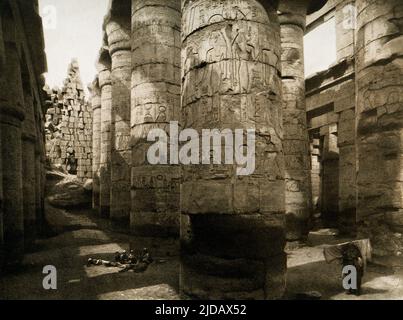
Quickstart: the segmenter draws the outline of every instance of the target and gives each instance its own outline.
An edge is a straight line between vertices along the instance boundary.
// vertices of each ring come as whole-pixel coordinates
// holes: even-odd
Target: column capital
[[[306,16],[315,12],[319,10],[326,4],[327,0],[297,0],[299,1],[291,0],[280,0],[278,7],[278,12],[280,24],[292,24],[297,25],[304,29],[306,24]]]
[[[112,0],[110,4],[110,9],[108,13],[104,19],[103,28],[106,34],[109,48],[111,56],[118,51],[131,50],[131,0]]]
[[[94,111],[101,108],[101,91],[99,83],[99,77],[97,74],[95,78],[93,81],[88,87],[89,91],[91,94],[91,100],[92,110]]]
[[[101,89],[106,85],[110,85],[111,83],[111,56],[110,58],[108,47],[105,46],[101,48],[97,62],[96,66],[98,73],[98,78],[99,86]]]

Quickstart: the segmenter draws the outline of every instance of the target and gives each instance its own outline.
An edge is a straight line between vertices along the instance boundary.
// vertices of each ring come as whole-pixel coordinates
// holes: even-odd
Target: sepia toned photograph
[[[0,300],[155,300],[149,312],[155,319],[230,316],[248,316],[253,307],[242,301],[259,300],[403,300],[403,0],[0,0]],[[212,301],[192,305],[191,301]]]

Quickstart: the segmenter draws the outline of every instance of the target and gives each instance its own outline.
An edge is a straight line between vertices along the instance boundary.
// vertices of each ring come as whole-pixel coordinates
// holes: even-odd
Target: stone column
[[[99,82],[101,93],[101,144],[100,167],[100,214],[104,217],[109,217],[110,213],[110,206],[111,164],[111,131],[112,109],[112,90],[110,72],[110,57],[107,50],[102,50],[98,66],[99,78]]]
[[[24,93],[25,97],[24,101],[25,111],[25,119],[22,128],[22,146],[23,150],[22,155],[22,165],[23,187],[23,198],[24,220],[25,246],[26,249],[33,246],[36,235],[36,192],[35,188],[36,184],[35,169],[35,157],[36,131],[33,99],[30,85],[26,82],[30,79],[24,79]]]
[[[321,164],[320,143],[320,139],[315,136],[311,138],[311,172],[312,196],[313,212],[317,212],[319,210],[320,196],[320,184]]]
[[[356,128],[358,173],[357,178],[357,212],[359,237],[370,237],[374,248],[374,253],[381,255],[393,254],[400,255],[403,248],[403,238],[396,233],[403,233],[403,184],[402,179],[403,137],[403,8],[401,0],[387,0],[383,1],[357,0],[356,67],[357,113]]]
[[[323,221],[327,227],[337,227],[338,223],[339,209],[338,205],[339,189],[339,155],[337,131],[337,124],[331,124],[321,127],[320,132],[322,142],[321,165],[322,169],[321,184],[321,212]]]
[[[47,223],[46,219],[45,204],[46,181],[46,179],[47,166],[46,161],[47,161],[46,156],[45,131],[44,133],[44,119],[43,114],[41,114],[40,131],[40,140],[39,138],[40,146],[40,170],[41,174],[40,193],[41,215],[40,222],[42,225],[42,229]]]
[[[281,0],[279,7],[279,17],[281,30],[282,64],[283,104],[284,146],[286,191],[285,192],[286,230],[287,241],[304,240],[309,233],[312,208],[312,198],[311,183],[309,139],[307,128],[306,108],[305,99],[304,40],[307,8],[310,0],[297,1],[293,0]]]
[[[11,12],[5,12],[2,19],[3,29],[8,31],[3,34],[5,45],[5,53],[6,61],[4,71],[4,78],[6,81],[0,91],[1,98],[0,113],[0,120],[2,147],[1,151],[3,175],[3,193],[4,197],[3,212],[3,225],[5,253],[6,264],[11,265],[21,262],[24,250],[24,228],[22,174],[21,124],[24,119],[24,111],[23,107],[24,101],[21,76],[20,59],[16,41],[15,26]]]
[[[282,297],[285,287],[286,258],[285,254],[284,175],[282,104],[280,69],[281,65],[280,28],[275,8],[267,1],[244,0],[206,1],[194,1],[182,0],[182,7],[182,82],[182,103],[183,127],[196,129],[201,137],[202,129],[242,129],[246,137],[246,130],[256,129],[255,171],[251,175],[237,176],[237,165],[197,165],[183,166],[183,183],[181,187],[181,240],[182,250],[181,289],[184,294],[199,298],[230,299],[273,299]]]
[[[43,170],[42,166],[43,150],[43,135],[42,128],[43,120],[41,108],[37,101],[35,101],[35,131],[36,135],[35,152],[35,207],[36,230],[38,235],[43,234],[43,230],[45,217],[44,209],[43,188]]]
[[[109,51],[111,58],[112,104],[112,114],[111,175],[111,192],[110,217],[114,223],[120,223],[125,226],[129,226],[130,206],[130,166],[131,158],[130,135],[130,94],[131,76],[131,40],[130,34],[131,26],[131,0],[113,0],[110,12],[105,21],[105,28],[108,39]]]
[[[169,122],[179,120],[180,111],[180,31],[181,19],[180,0],[140,0],[132,2],[132,62],[133,60],[131,121],[132,131],[132,197],[131,228],[136,235],[161,237],[179,237],[179,201],[180,169],[178,165],[150,165],[147,160],[147,151],[151,144],[147,140],[147,136],[151,129],[161,129],[169,132]]]
[[[4,105],[6,101],[4,94],[5,90],[6,90],[5,85],[6,84],[4,76],[5,66],[5,54],[3,37],[2,22],[2,16],[0,13],[0,93],[0,107]],[[0,271],[2,267],[4,260],[4,249],[3,218],[3,204],[4,200],[3,193],[3,182],[2,156],[0,156]],[[2,150],[2,142],[1,125],[0,128],[0,150]]]
[[[2,169],[2,158],[0,155],[0,271],[2,267],[4,259],[4,239],[3,228],[4,230],[3,221],[3,204],[4,200],[3,195],[3,179],[2,174],[3,176]],[[0,150],[2,150],[2,141],[1,143],[2,138],[1,129],[1,125],[0,127]],[[4,88],[1,78],[0,81],[0,88]],[[0,101],[1,105],[3,101]],[[0,71],[2,71],[1,67]]]
[[[340,114],[338,125],[338,134],[339,164],[339,215],[338,219],[339,231],[344,234],[352,235],[356,235],[356,167],[355,122],[355,90],[353,90],[352,95],[338,106],[345,105]],[[337,106],[335,103],[335,109]]]
[[[91,86],[91,92],[92,96],[91,101],[93,114],[92,147],[92,152],[93,156],[92,160],[93,172],[93,209],[99,209],[100,205],[100,185],[99,174],[101,151],[101,91],[100,93],[98,75]]]
[[[42,234],[43,220],[44,213],[43,211],[41,195],[42,171],[41,164],[41,153],[39,141],[40,137],[38,135],[37,140],[37,142],[35,150],[35,203],[36,211],[35,209],[36,215],[36,229],[38,234]],[[37,128],[37,134],[41,133],[40,132]],[[38,122],[37,125],[38,127]]]

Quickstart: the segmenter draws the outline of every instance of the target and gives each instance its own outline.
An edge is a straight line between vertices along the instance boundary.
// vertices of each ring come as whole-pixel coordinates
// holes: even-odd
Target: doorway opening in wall
[[[336,23],[333,11],[317,20],[308,26],[304,39],[305,74],[306,78],[308,78],[314,74],[328,69],[331,65],[335,63],[337,59],[336,34]]]

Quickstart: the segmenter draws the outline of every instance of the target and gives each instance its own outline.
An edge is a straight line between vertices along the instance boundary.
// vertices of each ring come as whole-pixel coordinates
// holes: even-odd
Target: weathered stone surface
[[[3,220],[3,204],[4,200],[3,191],[3,179],[2,156],[0,156],[0,269],[3,264],[4,254],[4,238],[3,227],[4,229]],[[2,20],[2,15],[0,15],[0,88],[1,92],[4,92],[5,88],[4,69],[5,71],[5,51],[3,39]],[[4,96],[0,93],[0,107],[2,107],[6,101]],[[2,136],[1,134],[2,126],[0,126],[0,150],[2,150]]]
[[[281,60],[282,73],[284,142],[285,170],[285,201],[286,223],[286,238],[291,241],[300,240],[306,237],[309,231],[312,208],[312,201],[310,172],[309,139],[307,128],[307,123],[305,101],[304,52],[304,34],[307,9],[310,1],[297,1],[281,0],[279,6],[279,18],[280,22],[282,55]],[[295,126],[299,127],[298,134],[295,134]]]
[[[401,171],[403,124],[403,51],[402,8],[401,1],[396,0],[382,1],[357,0],[357,31],[356,35],[357,43],[356,74],[357,98],[357,156],[358,164],[357,187],[357,212],[359,223],[359,234],[371,237],[375,250],[384,255],[386,249],[390,253],[397,254],[403,246],[402,240],[398,240],[396,245],[388,246],[386,239],[392,239],[393,228],[400,223],[398,220],[386,218],[401,213],[403,204]],[[382,230],[382,238],[376,235]]]
[[[93,120],[92,135],[92,165],[93,187],[92,185],[93,193],[93,208],[99,210],[100,204],[100,174],[99,170],[100,168],[101,146],[101,93],[99,85],[98,75],[90,87],[90,89],[92,96],[91,100]]]
[[[24,223],[24,231],[25,249],[32,248],[36,235],[36,228],[37,224],[36,219],[36,195],[35,156],[35,149],[37,141],[35,109],[29,75],[29,71],[24,64],[22,70],[22,82],[24,94],[24,106],[25,118],[22,124],[22,166],[23,188],[23,201]]]
[[[337,125],[332,125],[330,126],[322,127],[321,136],[322,134],[323,147],[321,156],[322,164],[322,188],[321,207],[322,219],[327,227],[336,227],[338,222],[338,215],[339,209],[338,205],[339,189],[339,151],[337,141]]]
[[[197,129],[201,135],[201,129],[256,129],[256,169],[253,175],[242,177],[236,176],[235,165],[183,166],[183,178],[181,198],[181,234],[183,257],[182,290],[185,294],[202,298],[236,299],[247,298],[261,299],[282,297],[284,286],[285,259],[274,258],[282,255],[285,243],[284,230],[284,161],[282,144],[283,134],[281,102],[280,58],[281,54],[279,24],[274,10],[267,1],[264,8],[258,1],[235,1],[229,0],[218,3],[214,1],[182,1],[182,127]],[[264,264],[264,270],[259,273],[256,265],[256,279],[249,277],[237,279],[233,278],[227,279],[221,275],[207,275],[209,269],[202,263],[199,267],[186,263],[196,254],[218,258],[223,266],[235,259],[251,259]]]
[[[24,250],[24,226],[22,176],[22,154],[21,125],[24,118],[24,102],[20,63],[19,62],[19,55],[17,47],[17,36],[13,31],[16,27],[10,10],[2,19],[3,30],[7,28],[10,32],[4,35],[4,41],[6,62],[4,70],[4,78],[7,79],[1,91],[2,99],[0,109],[1,114],[0,119],[2,144],[3,182],[4,207],[3,226],[5,259],[8,264],[14,264],[19,262],[22,258]]]
[[[99,84],[101,92],[101,132],[100,167],[99,171],[100,179],[100,214],[105,217],[109,217],[110,213],[110,197],[111,171],[111,141],[112,107],[112,97],[111,74],[111,58],[107,49],[108,48],[103,48],[101,51],[98,63],[99,80]]]
[[[339,166],[339,213],[338,222],[339,228],[342,233],[355,234],[356,230],[356,160],[355,133],[355,109],[350,109],[341,112],[338,127]]]
[[[45,133],[44,132],[43,120],[41,114],[37,109],[36,116],[37,125],[36,128],[36,133],[37,139],[35,147],[35,203],[36,211],[35,209],[36,221],[36,229],[38,236],[42,231],[42,226],[45,221],[44,202],[45,191],[44,170],[43,165],[45,164],[42,160],[45,155],[44,142],[43,143]]]
[[[34,1],[0,1],[0,8],[0,180],[0,269],[4,268],[13,267],[22,260],[24,249],[29,249],[33,246],[36,234],[44,222],[42,211],[38,206],[43,204],[44,190],[44,184],[38,188],[37,172],[43,173],[43,167],[45,163],[44,133],[43,129],[44,95],[44,79],[41,75],[46,71],[42,26],[41,19]]]
[[[111,58],[112,107],[111,148],[111,176],[110,217],[113,222],[122,222],[127,226],[129,222],[131,197],[130,199],[130,167],[131,157],[130,134],[130,121],[131,73],[132,69],[131,58],[131,1],[113,0],[111,9],[104,23],[105,30],[108,41]]]
[[[71,174],[77,175],[79,179],[84,180],[92,177],[92,120],[93,122],[92,108],[86,100],[82,83],[80,77],[78,62],[73,59],[68,68],[68,75],[64,82],[63,89],[54,88],[53,90],[48,89],[48,103],[49,107],[46,114],[46,121],[45,125],[46,133],[46,142],[47,156],[50,163],[54,165],[61,165]]]
[[[48,198],[49,203],[53,206],[59,208],[69,209],[74,208],[78,209],[87,208],[91,207],[92,200],[91,198],[92,190],[88,190],[88,188],[85,183],[73,176],[61,173],[57,174],[57,176],[54,172],[56,178],[61,181],[54,188],[53,192]]]
[[[170,121],[178,121],[180,116],[180,41],[181,21],[180,0],[142,0],[132,2],[132,62],[133,66],[132,79],[131,119],[132,163],[131,187],[132,191],[131,216],[131,228],[135,234],[146,236],[179,236],[179,193],[180,179],[179,166],[150,165],[146,159],[147,150],[151,143],[147,141],[148,132],[152,129],[158,128],[169,131],[168,125]]]
[[[331,227],[338,227],[342,233],[355,235],[356,223],[356,214],[355,209],[356,205],[355,180],[356,175],[355,154],[355,103],[354,58],[348,58],[307,79],[306,85],[309,90],[307,94],[307,114],[311,140],[311,160],[312,164],[311,171],[314,211],[316,215],[323,210],[322,223]]]

